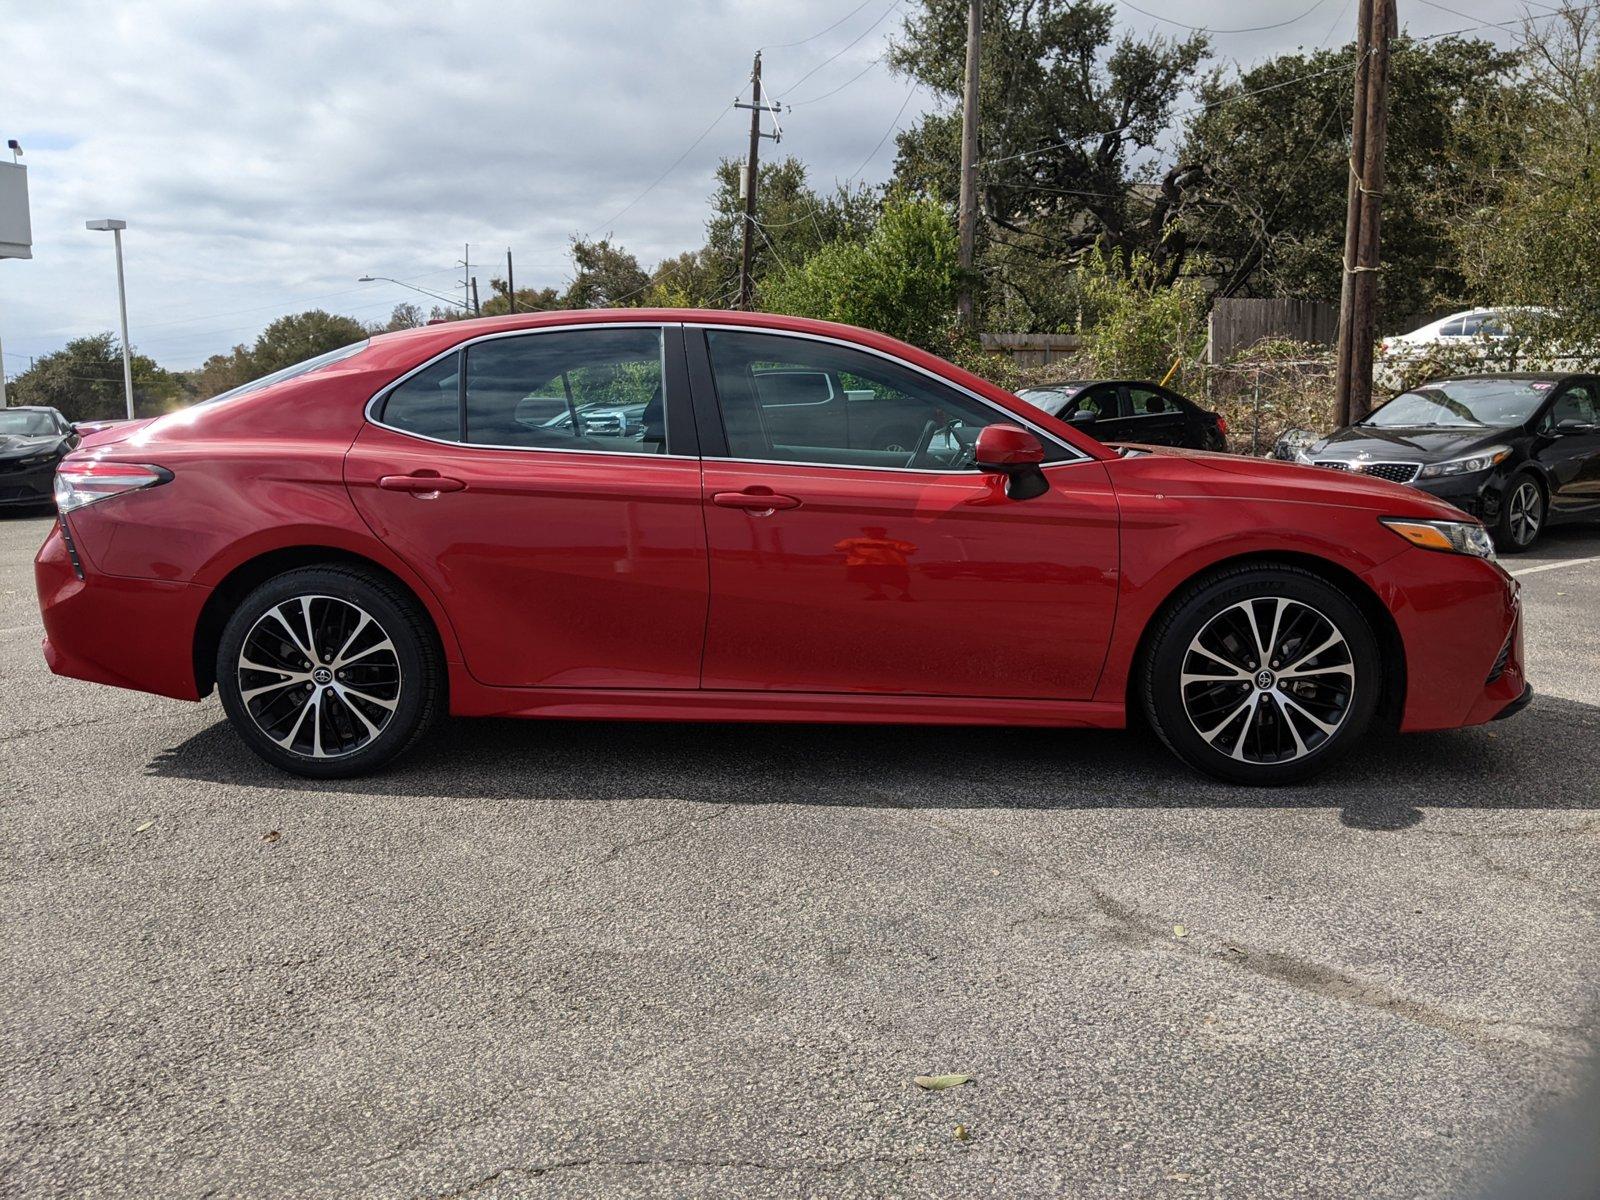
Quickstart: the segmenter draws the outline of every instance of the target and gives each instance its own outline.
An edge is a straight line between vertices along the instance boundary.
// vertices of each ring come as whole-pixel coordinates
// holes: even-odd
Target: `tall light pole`
[[[86,221],[86,229],[93,231],[110,231],[114,233],[120,317],[121,343],[127,417],[130,421],[135,419],[134,396],[131,367],[131,353],[129,343],[122,244],[122,232],[127,226],[127,222],[116,218]]]

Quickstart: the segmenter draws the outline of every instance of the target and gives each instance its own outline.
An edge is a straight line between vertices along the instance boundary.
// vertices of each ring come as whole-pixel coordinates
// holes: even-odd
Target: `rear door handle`
[[[739,492],[717,492],[712,495],[713,503],[719,506],[754,512],[769,512],[780,509],[790,509],[798,507],[801,502],[798,498],[773,492],[769,489],[752,487]]]
[[[432,474],[415,473],[408,475],[391,475],[381,477],[378,481],[379,488],[386,490],[422,494],[462,491],[467,485],[459,479]]]

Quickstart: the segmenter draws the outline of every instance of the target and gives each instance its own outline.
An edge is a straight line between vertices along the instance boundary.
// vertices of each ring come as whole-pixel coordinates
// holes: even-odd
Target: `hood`
[[[1466,455],[1505,441],[1515,431],[1498,428],[1383,428],[1367,426],[1351,426],[1314,445],[1308,452],[1314,460],[1432,462]]]
[[[0,435],[0,459],[30,457],[40,453],[52,451],[59,447],[64,440],[63,434],[51,434],[33,436],[13,435]]]

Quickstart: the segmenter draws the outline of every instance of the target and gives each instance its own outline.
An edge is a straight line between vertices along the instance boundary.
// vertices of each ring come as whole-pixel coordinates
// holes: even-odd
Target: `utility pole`
[[[969,0],[961,147],[961,166],[959,200],[959,237],[958,264],[964,275],[957,301],[958,322],[970,331],[973,321],[973,303],[969,277],[973,266],[977,207],[976,184],[976,162],[978,151],[979,72],[981,36],[981,0]]]
[[[514,314],[517,310],[516,305],[512,253],[508,246],[506,253],[507,269],[507,287],[508,311]]]
[[[479,303],[478,286],[476,276],[471,276],[470,283],[471,311],[475,317],[481,316],[481,309]]]
[[[1395,0],[1360,0],[1357,61],[1352,124],[1350,174],[1337,358],[1336,423],[1342,427],[1364,417],[1371,409],[1373,354],[1377,313],[1377,276],[1381,259],[1381,198],[1384,187],[1388,108],[1389,46],[1398,24]]]
[[[744,216],[741,267],[739,280],[738,309],[749,311],[753,303],[753,262],[756,221],[760,139],[767,136],[776,142],[781,141],[781,128],[769,134],[761,131],[761,115],[764,111],[776,114],[781,106],[763,104],[761,88],[761,54],[758,50],[754,57],[752,76],[752,98],[750,103],[736,102],[735,106],[752,110],[749,145],[744,177]]]
[[[466,313],[473,313],[471,288],[470,255],[470,243],[464,243],[463,259],[457,264],[463,267],[463,278],[460,282],[463,289],[463,308]]]

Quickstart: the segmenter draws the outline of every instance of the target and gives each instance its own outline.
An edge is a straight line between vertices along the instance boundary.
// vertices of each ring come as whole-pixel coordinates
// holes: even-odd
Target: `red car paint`
[[[1180,451],[1121,455],[955,366],[877,333],[794,318],[740,313],[627,310],[535,314],[438,325],[375,338],[360,354],[250,395],[92,434],[69,458],[163,466],[173,481],[74,510],[67,519],[78,565],[56,525],[35,560],[49,666],[59,674],[194,700],[210,689],[208,647],[236,581],[265,563],[333,554],[378,564],[413,591],[434,621],[448,665],[452,713],[608,718],[973,723],[1122,727],[1134,658],[1149,621],[1185,582],[1221,563],[1255,557],[1302,561],[1345,583],[1391,621],[1405,676],[1402,728],[1420,730],[1483,723],[1524,691],[1516,583],[1490,561],[1414,548],[1379,523],[1379,516],[1462,520],[1459,512],[1413,489],[1280,463]],[[1082,452],[1084,461],[1043,464],[1050,490],[1030,500],[1010,499],[1002,473],[893,471],[688,457],[488,449],[433,443],[371,424],[364,411],[374,394],[431,356],[483,333],[614,322],[733,326],[827,337],[888,354],[978,395]],[[1497,683],[1483,683],[1509,635],[1514,649]],[[987,431],[997,448],[1012,435]]]

